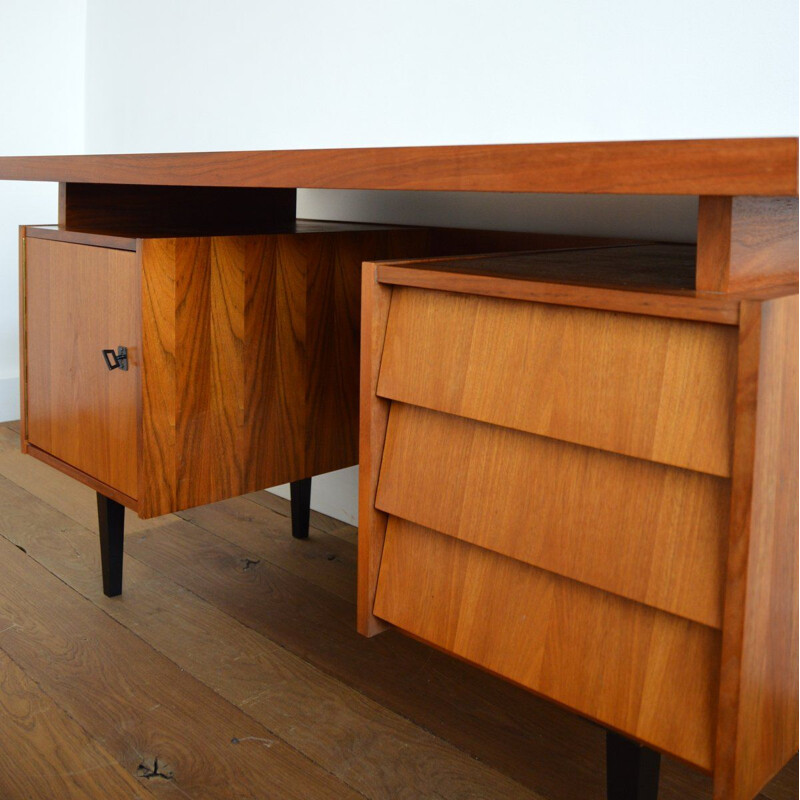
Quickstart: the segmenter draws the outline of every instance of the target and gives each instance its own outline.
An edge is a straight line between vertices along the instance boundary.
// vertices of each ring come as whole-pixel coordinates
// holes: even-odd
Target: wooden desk
[[[296,188],[698,195],[697,246],[686,265],[665,271],[661,283],[639,292],[607,286],[566,291],[553,281],[531,286],[524,261],[503,268],[511,271],[483,286],[484,274],[466,264],[429,263],[425,269],[385,265],[365,275],[361,390],[362,394],[360,515],[365,534],[359,553],[359,629],[369,636],[382,630],[387,621],[596,718],[632,737],[678,755],[714,774],[716,800],[743,800],[752,796],[797,744],[797,570],[795,465],[780,454],[796,444],[796,431],[786,437],[787,398],[798,380],[788,341],[787,302],[770,299],[797,293],[797,139],[440,147],[267,152],[0,158],[0,179],[59,181],[59,238],[96,237],[93,246],[145,238],[264,236],[264,222],[293,224]],[[736,370],[719,367],[725,381],[735,381],[735,399],[717,405],[726,409],[701,460],[682,460],[671,435],[660,437],[660,451],[643,440],[617,452],[703,476],[697,491],[731,515],[720,562],[709,556],[725,595],[661,585],[656,599],[641,593],[626,570],[592,570],[591,559],[577,558],[566,568],[557,547],[533,556],[511,540],[491,545],[516,566],[526,562],[545,576],[562,575],[590,584],[580,616],[584,625],[594,611],[589,593],[600,590],[654,606],[659,619],[689,619],[692,645],[702,665],[691,688],[715,712],[688,711],[695,739],[688,743],[623,720],[621,709],[600,713],[575,698],[575,685],[557,690],[520,677],[516,667],[446,642],[447,635],[424,628],[423,615],[403,600],[403,587],[424,577],[398,546],[400,528],[443,561],[459,536],[479,536],[473,528],[445,530],[447,537],[432,538],[419,529],[447,527],[447,520],[429,521],[424,500],[407,508],[408,497],[386,488],[377,500],[378,468],[384,455],[387,414],[380,401],[390,389],[378,390],[379,361],[392,288],[409,284],[421,289],[561,304],[566,294],[574,307],[638,318],[656,316],[715,326],[712,337],[720,365],[735,358]],[[440,257],[493,251],[586,248],[599,242],[563,237],[447,231],[408,256]],[[613,798],[654,796],[652,752],[612,734],[609,740],[609,792]],[[447,421],[401,412],[394,424],[397,429],[448,431],[445,444],[464,438],[458,410],[443,408]],[[106,559],[121,559],[121,509],[101,503],[101,531]],[[602,478],[603,450],[620,446],[578,434],[536,429],[533,433],[593,448],[590,468]],[[391,552],[381,590],[379,576],[387,514],[401,520],[386,539]],[[408,479],[394,431],[387,475]],[[661,532],[672,544],[661,549],[668,553],[683,544],[679,527]],[[602,639],[615,625],[602,613],[596,622]],[[617,688],[635,704],[640,702],[632,681]],[[533,453],[524,425],[515,451]],[[470,561],[474,575],[488,575],[495,566]],[[465,414],[500,427],[521,424]],[[222,306],[232,299],[223,280],[218,295]],[[679,345],[674,356],[691,366],[687,350]],[[240,490],[223,481],[222,497]],[[523,457],[524,469],[545,455]],[[681,282],[676,291],[664,290],[671,279]],[[681,387],[665,384],[667,395]]]

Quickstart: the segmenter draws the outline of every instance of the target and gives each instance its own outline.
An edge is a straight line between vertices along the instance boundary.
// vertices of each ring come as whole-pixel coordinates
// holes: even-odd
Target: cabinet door
[[[26,239],[25,308],[28,443],[135,500],[137,496],[137,401],[140,297],[137,258],[134,252],[30,238]],[[119,345],[128,347],[129,368],[109,370],[101,353],[105,349],[117,349]]]

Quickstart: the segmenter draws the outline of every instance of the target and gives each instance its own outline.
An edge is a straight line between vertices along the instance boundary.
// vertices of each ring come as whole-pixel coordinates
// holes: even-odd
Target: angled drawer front
[[[134,252],[29,238],[26,245],[25,288],[26,305],[27,403],[28,441],[34,446],[133,499],[137,499],[137,434],[139,331],[139,276]],[[108,371],[101,350],[114,349],[121,345],[128,347],[130,369]]]
[[[730,500],[730,483],[727,479],[614,454],[395,402],[391,406],[375,506],[382,511],[516,559],[714,627],[721,627],[725,546]]]
[[[614,596],[391,516],[388,525],[375,602],[375,614],[409,632],[597,720],[708,770],[712,766],[713,735],[721,634],[714,629]]]
[[[736,328],[726,326],[408,288],[397,287],[393,290],[377,393],[383,397],[557,439],[720,476],[731,475],[733,397],[736,369]]]

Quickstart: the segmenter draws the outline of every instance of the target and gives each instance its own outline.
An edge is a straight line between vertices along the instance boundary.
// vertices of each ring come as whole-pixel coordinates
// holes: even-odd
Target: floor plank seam
[[[245,716],[256,725],[267,731],[274,739],[272,743],[280,742],[284,746],[298,754],[302,759],[328,775],[334,783],[340,783],[365,800],[370,800],[370,798],[338,776],[326,767],[320,764],[306,753],[280,736],[270,729],[263,723],[253,717],[239,705],[228,700],[215,689],[189,672],[192,678],[200,683],[219,698],[221,702],[239,710]],[[71,591],[78,595],[78,597],[100,611],[116,625],[121,627],[138,639],[148,648],[157,653],[183,672],[187,671],[161,650],[146,640],[134,630],[129,628],[110,614],[104,607],[71,586],[35,558],[26,552],[25,555],[41,568],[57,579]],[[38,688],[53,701],[56,706],[63,711],[65,715],[75,722],[88,735],[84,728],[77,723],[71,715],[46,692],[42,690],[40,684],[31,678]],[[162,774],[149,775],[135,774],[132,777],[139,778],[157,777],[164,778]],[[140,764],[137,769],[148,769],[144,763],[146,758],[138,753]],[[193,797],[175,783],[175,785],[187,799]],[[15,543],[2,534],[0,534],[2,538],[11,545],[17,547]],[[236,743],[253,739],[258,737],[241,737]],[[22,668],[1,646],[3,651],[18,667]],[[209,602],[198,595],[196,596],[205,604]],[[153,772],[158,773],[157,761]],[[226,612],[216,609],[227,616]],[[80,523],[76,523],[79,527],[83,527]],[[13,623],[11,627],[19,627]],[[134,558],[129,555],[125,558]],[[21,487],[22,491],[28,491]]]
[[[129,632],[138,639],[146,646],[166,659],[180,670],[185,670],[168,655],[145,639],[136,631],[128,627],[118,620],[103,606],[73,587],[58,575],[49,569],[37,559],[3,534],[0,534],[9,544],[23,551],[24,555],[58,580],[68,589],[82,599],[105,614],[112,622]],[[243,707],[228,700],[215,689],[192,674],[193,678],[205,686],[225,703],[237,708],[252,721],[266,730],[278,741],[327,774],[335,781],[343,783],[354,792],[368,800],[368,797],[312,758],[306,753],[274,732],[261,722],[249,714]],[[273,640],[210,603],[209,601],[189,588],[176,581],[170,576],[148,565],[143,565],[156,572],[167,581],[171,581],[174,585],[191,594],[204,604],[211,605],[220,613],[248,629],[257,635],[287,651],[292,657],[301,658],[293,653],[281,643]],[[59,509],[33,495],[23,487],[17,487],[36,501],[48,506],[57,512],[62,513]],[[87,528],[77,521],[73,520],[74,524],[90,533]],[[317,670],[324,674],[317,666],[309,662],[305,662],[313,669]],[[144,564],[133,556],[125,554],[124,558],[134,560]],[[12,623],[7,630],[18,625]],[[339,680],[334,676],[328,675],[334,679]],[[348,687],[358,692],[354,687]],[[133,777],[148,777],[136,775]]]

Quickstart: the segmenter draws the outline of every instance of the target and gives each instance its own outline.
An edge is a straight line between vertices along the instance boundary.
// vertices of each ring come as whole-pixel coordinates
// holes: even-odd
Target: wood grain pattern
[[[259,233],[279,223],[292,224],[296,215],[296,190],[234,187],[121,185],[110,183],[79,183],[67,182],[59,195],[59,224],[65,227],[96,232],[113,231],[123,228],[137,228],[143,232],[156,231],[201,235],[236,233]]]
[[[109,617],[102,610],[85,603],[76,592],[62,593],[58,605],[47,601],[62,583],[5,539],[0,539],[0,646],[46,693],[57,693],[61,707],[92,737],[99,740],[132,773],[147,753],[170,765],[173,777],[166,788],[172,797],[193,797],[232,800],[261,797],[302,800],[312,797],[354,800],[360,796],[244,713]],[[126,670],[109,668],[123,658]]]
[[[537,280],[496,275],[524,273],[525,255],[429,260],[377,265],[377,277],[391,298],[384,322],[374,334],[382,343],[381,377],[369,401],[376,405],[392,401],[373,436],[386,444],[380,478],[376,459],[370,469],[372,512],[390,517],[380,532],[379,580],[373,613],[406,631],[524,685],[513,673],[535,663],[528,632],[520,633],[512,609],[549,609],[553,591],[531,600],[518,582],[509,588],[507,570],[528,570],[590,590],[552,572],[574,576],[584,552],[569,542],[607,514],[635,511],[636,501],[656,496],[647,490],[626,504],[618,499],[619,481],[606,491],[607,509],[597,504],[590,523],[565,524],[595,486],[588,468],[581,473],[582,492],[551,518],[566,528],[552,549],[561,566],[540,564],[544,545],[523,533],[549,517],[514,514],[533,506],[539,486],[551,481],[547,502],[557,506],[565,494],[565,472],[543,462],[526,470],[535,457],[519,443],[531,439],[515,416],[527,401],[564,412],[557,393],[600,370],[594,389],[624,348],[604,348],[606,331],[597,330],[583,368],[574,373],[560,348],[581,343],[573,325],[556,330],[558,349],[548,352],[511,308],[538,305],[490,298],[503,279],[510,295],[536,300]],[[710,293],[688,292],[680,299],[701,313],[731,312],[727,326],[661,320],[668,333],[646,337],[642,364],[668,363],[653,350],[660,340],[676,346],[675,331],[713,331],[704,355],[690,354],[697,343],[681,342],[680,353],[692,367],[705,363],[700,375],[678,377],[674,364],[668,368],[673,392],[695,391],[703,380],[720,380],[713,408],[727,411],[715,434],[699,429],[684,438],[702,447],[722,433],[729,454],[726,469],[693,476],[727,487],[715,504],[697,503],[717,525],[717,555],[701,568],[688,557],[681,560],[699,568],[687,589],[692,594],[710,577],[718,592],[712,625],[720,627],[720,567],[724,558],[725,496],[732,479],[730,554],[724,575],[725,599],[721,634],[716,630],[715,659],[704,676],[707,692],[720,695],[707,717],[706,768],[714,767],[715,800],[751,799],[797,749],[797,289],[763,284],[715,298]],[[597,622],[609,638],[582,653],[580,642],[558,651],[560,635],[568,639],[591,612],[557,615],[542,651],[578,655],[604,676],[618,672],[597,667],[597,653],[620,646],[618,624]],[[692,412],[677,395],[657,398],[661,409],[706,422],[715,411]],[[629,426],[637,410],[624,408],[624,401],[594,402],[584,397],[578,407],[609,409]],[[659,569],[673,569],[687,529],[674,527],[674,549],[661,555]],[[572,299],[605,307],[604,289],[575,286]],[[628,392],[646,405],[642,369],[633,367]],[[508,662],[493,665],[503,633],[520,637],[507,646]],[[460,553],[477,553],[468,583],[469,559],[446,555],[447,546]],[[634,315],[596,312],[604,316],[609,328]],[[361,526],[359,546],[372,547],[371,531]],[[532,358],[543,358],[534,382],[529,380]],[[558,686],[533,689],[559,701]],[[585,448],[541,439],[549,449]],[[661,293],[650,297],[653,314],[660,314]],[[652,713],[653,703],[637,694],[642,712]],[[616,579],[631,547],[614,561]],[[608,453],[586,450],[599,458],[630,461]],[[489,326],[491,303],[504,309]],[[670,467],[647,464],[647,468],[690,475]],[[639,526],[639,536],[655,532],[652,524]],[[673,505],[682,513],[692,506],[680,500]],[[409,529],[427,543],[410,543]],[[461,261],[473,274],[454,272]],[[527,559],[554,572],[522,563]],[[675,736],[685,746],[686,730]],[[607,699],[606,685],[595,693]],[[509,346],[519,328],[526,331]],[[488,568],[492,558],[503,568]]]
[[[528,282],[562,284],[583,289],[606,288],[660,295],[673,293],[677,297],[693,297],[696,250],[695,245],[679,244],[659,244],[630,241],[623,244],[606,243],[581,246],[576,242],[564,242],[562,246],[540,247],[522,246],[515,252],[489,252],[477,250],[453,257],[426,258],[392,262],[393,267],[404,265],[412,269],[436,270],[455,283],[462,275],[477,275],[503,279],[513,279],[523,284]],[[437,230],[431,229],[432,241],[436,240]],[[480,237],[467,237],[479,239],[473,244],[481,244]]]
[[[718,800],[743,800],[751,798],[797,749],[798,705],[798,499],[797,476],[798,450],[798,299],[796,295],[765,303],[746,303],[742,313],[738,382],[730,548],[724,628],[719,719],[717,733],[715,796]]]
[[[697,289],[702,291],[723,292],[746,291],[768,286],[796,285],[798,280],[798,203],[796,198],[726,197],[700,197],[698,223]]]
[[[76,183],[149,184],[188,186],[247,186],[260,187],[591,193],[721,195],[797,195],[798,138],[745,139],[456,146],[126,155],[8,157],[0,159],[0,179],[58,181]]]
[[[57,213],[58,225],[62,226],[66,224],[66,190],[67,184],[61,180],[58,184],[58,209]]]
[[[391,407],[375,504],[377,509],[496,552],[713,627],[721,628],[723,583],[730,495],[728,480],[607,453],[394,402]]]
[[[145,517],[198,505],[352,465],[357,461],[359,286],[361,263],[366,257],[426,248],[426,230],[382,228],[328,233],[222,237],[190,237],[144,240],[142,262],[144,274],[144,481],[138,512]]]
[[[125,563],[126,602],[110,602],[103,596],[96,577],[98,566],[96,534],[16,487],[0,478],[0,505],[4,510],[0,533],[27,552],[28,556],[58,576],[63,583],[47,600],[58,604],[60,592],[79,594],[183,669],[328,772],[334,784],[339,779],[369,799],[432,797],[460,800],[479,797],[483,800],[541,800],[541,795],[506,776],[329,675],[174,582],[170,576],[129,556]],[[293,547],[291,535],[257,536],[268,517],[281,518],[267,509],[261,518],[234,526],[226,525],[221,510],[232,505],[260,508],[250,499],[241,498],[202,509],[219,511],[212,534],[235,537],[237,532],[261,545],[253,554],[275,563],[275,554]],[[297,561],[337,569],[325,556],[327,545],[316,529],[297,551]],[[355,587],[354,559],[345,568],[351,596]],[[125,673],[127,666],[122,652],[107,668]],[[89,493],[75,483],[67,488],[72,500]],[[324,569],[312,570],[306,577],[322,577]],[[301,585],[306,581],[299,576],[294,579]],[[88,527],[95,526],[89,513]]]
[[[99,604],[109,614],[159,650],[166,641],[175,654],[177,629],[187,633],[181,659],[194,677],[216,676],[210,687],[221,693],[219,683],[232,675],[225,667],[229,662],[253,691],[244,711],[266,725],[265,714],[279,726],[269,728],[304,752],[331,750],[329,758],[316,762],[349,781],[364,779],[374,787],[368,797],[431,796],[422,789],[436,782],[442,797],[460,800],[483,795],[473,767],[482,761],[517,781],[517,787],[506,796],[527,798],[530,791],[554,800],[573,800],[575,787],[586,788],[586,799],[600,797],[603,735],[594,727],[523,691],[394,632],[368,641],[354,632],[354,606],[316,584],[310,571],[303,578],[279,567],[269,537],[262,534],[262,519],[253,519],[248,538],[237,536],[237,528],[217,526],[210,532],[177,518],[131,519],[126,539],[126,602],[104,600],[97,578],[96,509],[93,493],[65,476],[17,453],[7,430],[0,426],[0,471],[12,480],[0,482],[0,531],[61,578],[61,592],[68,585]],[[394,712],[434,735],[417,760],[406,735],[389,723],[390,731],[364,730],[352,717],[368,717],[371,703],[379,705],[382,726]],[[249,630],[276,655],[268,673],[246,658],[253,648],[236,633]],[[445,791],[446,757],[440,745],[447,740],[466,755],[467,766],[454,772],[455,787]],[[313,532],[301,545],[299,561],[317,558],[334,570],[341,566],[327,560],[327,544]],[[703,785],[690,772],[672,766],[679,786]],[[343,697],[334,704],[326,691],[320,695],[320,682],[329,677]],[[108,669],[126,670],[125,651],[119,649]],[[195,622],[184,623],[182,610],[195,597]],[[252,504],[266,496],[288,506],[287,502],[261,491],[242,501]],[[23,487],[10,500],[8,486],[17,479]],[[687,800],[684,794],[666,791],[664,800]],[[64,513],[46,515],[46,502]],[[217,608],[221,619],[213,625],[208,616]],[[262,561],[244,570],[245,557]],[[254,551],[251,544],[260,538],[262,551]],[[494,791],[509,788],[506,782],[497,782]],[[58,538],[49,533],[55,529],[67,529]],[[403,777],[414,778],[401,790]],[[353,597],[356,574],[350,573]]]
[[[96,229],[87,229],[57,225],[31,225],[26,227],[26,235],[31,237],[135,251],[138,239],[186,237],[198,235],[196,226],[177,230],[167,224],[145,224],[134,219],[120,221],[112,227],[100,227]],[[262,234],[297,234],[389,231],[396,230],[398,226],[350,222],[340,222],[320,220],[296,219],[285,220],[278,216],[274,219],[267,218],[258,225],[258,232]],[[495,240],[503,242],[510,236],[509,242],[523,241],[529,248],[539,243],[540,239],[550,243],[553,238],[545,235],[498,232],[487,232]],[[555,241],[571,241],[579,247],[584,237],[555,237]],[[237,233],[244,233],[248,226],[245,219]],[[611,240],[595,239],[598,247],[602,242]],[[210,235],[208,231],[201,231],[202,235]],[[449,229],[441,229],[444,234]]]
[[[115,761],[102,745],[91,739],[85,731],[61,709],[4,653],[0,650],[0,735],[4,744],[0,752],[0,796],[7,798],[58,798],[62,800],[104,800],[108,798],[138,800],[154,797],[147,788],[138,782]]]
[[[137,251],[138,263],[141,273],[142,365],[149,378],[141,383],[141,427],[139,455],[141,485],[139,491],[139,513],[146,518],[157,513],[159,509],[170,509],[175,503],[174,477],[179,463],[177,449],[177,407],[178,403],[176,369],[176,247],[174,239],[142,240]]]
[[[323,256],[309,261],[307,275],[306,313],[308,321],[306,340],[308,417],[305,449],[318,474],[338,469],[344,460],[354,464],[358,462],[358,423],[360,349],[362,263],[368,255],[372,258],[397,258],[408,252],[427,253],[431,234],[427,229],[364,233],[358,237],[342,236],[330,241]],[[327,436],[320,436],[319,431],[328,431]]]
[[[383,397],[567,441],[722,476],[729,476],[735,368],[736,331],[730,327],[519,302],[397,287],[393,291],[377,392]]]
[[[128,223],[120,222],[112,231],[76,228],[58,224],[37,224],[27,226],[31,235],[43,238],[51,238],[61,233],[65,235],[73,234],[86,237],[86,242],[93,242],[103,247],[107,241],[117,238],[174,238],[197,235],[190,231],[179,233],[155,224],[145,226],[134,221]],[[283,219],[279,217],[274,220],[265,220],[259,234],[295,234],[391,231],[400,229],[433,230],[425,227],[350,221],[325,220],[301,218]],[[550,239],[549,235],[489,231],[488,234],[530,237],[534,241],[538,241],[541,236]],[[616,243],[618,247],[620,240],[599,238],[597,242]],[[585,237],[569,236],[568,239],[575,241],[578,247]],[[632,240],[621,240],[628,243]]]
[[[138,315],[139,275],[133,253],[31,239],[26,239],[25,293],[26,297],[27,435],[29,443],[132,498],[138,498],[136,444],[138,436],[136,374],[140,367],[140,329]],[[116,348],[120,345],[128,346],[130,370],[109,372],[100,353],[105,348]]]
[[[720,639],[717,631],[602,592],[390,516],[387,530],[374,613],[408,632],[580,712],[705,769],[711,769]]]
[[[72,463],[71,474],[117,492],[144,517],[185,508],[354,464],[357,459],[357,397],[360,263],[367,257],[395,257],[426,254],[434,248],[431,230],[317,221],[274,222],[275,233],[258,236],[135,238],[140,219],[123,219],[114,233],[76,231],[65,227],[31,226],[29,232],[39,248],[46,240],[71,253],[66,243],[80,241],[97,249],[135,249],[142,274],[143,370],[136,370],[137,397],[141,395],[140,485],[132,492],[56,453],[59,468]],[[475,231],[468,241],[546,247],[587,244],[583,239],[508,232]],[[435,248],[455,247],[455,236],[445,228]]]
[[[269,492],[256,492],[239,497],[179,512],[180,518],[219,537],[233,539],[252,552],[253,560],[267,559],[280,568],[311,581],[322,588],[350,602],[354,601],[356,558],[354,543],[343,539],[331,532],[320,530],[311,523],[310,536],[314,537],[314,548],[298,546],[291,540],[291,519],[259,503],[263,496],[278,501],[284,500]],[[340,523],[340,531],[352,532],[352,528]],[[320,515],[316,512],[314,522],[318,522]],[[276,508],[284,509],[276,502]]]
[[[390,403],[377,395],[377,390],[392,292],[390,288],[380,285],[377,280],[377,265],[365,263],[362,274],[361,313],[360,400],[359,429],[359,497],[358,502],[359,524],[357,595],[357,629],[364,636],[373,636],[387,629],[386,623],[376,618],[373,609],[388,517],[375,507],[375,499],[390,407]]]

